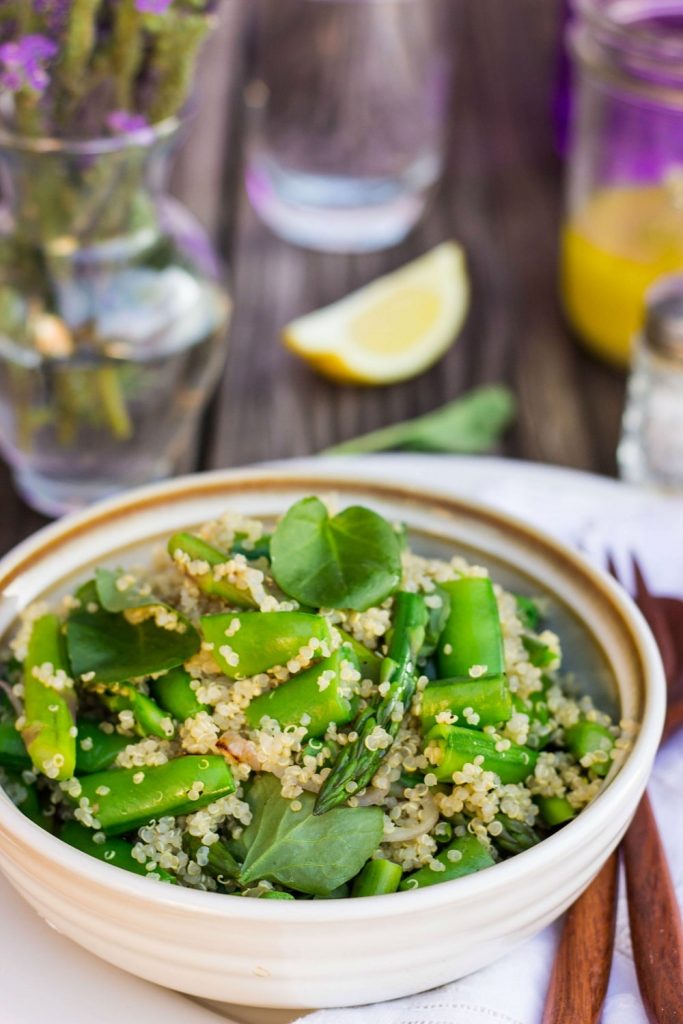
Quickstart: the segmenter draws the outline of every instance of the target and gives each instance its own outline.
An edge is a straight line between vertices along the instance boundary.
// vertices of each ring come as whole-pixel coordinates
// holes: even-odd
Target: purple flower
[[[34,0],[35,12],[44,17],[50,31],[55,34],[59,34],[64,28],[71,4],[71,0]]]
[[[147,120],[142,114],[136,114],[123,110],[119,110],[110,113],[107,117],[106,122],[109,129],[116,134],[129,134],[141,131],[149,127]]]
[[[136,0],[135,5],[137,11],[141,13],[164,14],[172,3],[172,0]]]
[[[43,92],[49,83],[49,77],[42,64],[56,55],[58,49],[57,44],[46,36],[36,34],[25,36],[17,41],[6,43],[0,46],[0,83],[13,92],[27,86],[37,92]]]

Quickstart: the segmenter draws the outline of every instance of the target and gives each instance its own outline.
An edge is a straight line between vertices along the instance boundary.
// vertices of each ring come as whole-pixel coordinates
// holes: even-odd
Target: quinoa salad
[[[423,887],[477,872],[530,848],[572,820],[597,796],[611,767],[623,761],[636,729],[629,721],[614,722],[581,693],[581,682],[563,674],[560,638],[544,626],[544,599],[507,592],[480,567],[455,554],[448,560],[422,557],[410,548],[405,529],[358,505],[337,512],[316,496],[295,503],[273,527],[233,512],[170,538],[145,567],[99,568],[75,591],[50,607],[41,601],[26,609],[3,655],[0,688],[0,782],[11,799],[33,821],[89,856],[164,883],[246,897],[290,900],[360,897]]]

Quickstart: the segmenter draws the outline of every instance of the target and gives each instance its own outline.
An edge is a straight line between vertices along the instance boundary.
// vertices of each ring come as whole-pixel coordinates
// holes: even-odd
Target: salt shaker
[[[620,475],[629,482],[683,490],[683,275],[672,275],[661,279],[648,293],[644,327],[636,342],[622,425],[622,434],[617,454]]]

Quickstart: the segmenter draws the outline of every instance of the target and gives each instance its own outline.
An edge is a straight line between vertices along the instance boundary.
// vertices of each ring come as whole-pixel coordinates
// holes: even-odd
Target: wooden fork
[[[683,933],[680,912],[650,801],[646,791],[622,843],[634,959],[642,999],[650,1024],[675,1024],[683,1021]],[[613,953],[617,897],[618,850],[614,852],[593,882],[568,911],[555,959],[542,1024],[594,1024],[598,1021],[606,993]],[[639,563],[632,558],[637,604],[650,626],[662,654],[667,681],[668,703],[662,743],[683,723],[683,600],[655,598],[649,591]],[[609,571],[620,581],[613,560],[608,560]]]

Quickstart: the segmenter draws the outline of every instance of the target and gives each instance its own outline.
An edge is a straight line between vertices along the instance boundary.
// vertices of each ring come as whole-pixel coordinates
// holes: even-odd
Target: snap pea
[[[432,656],[437,649],[442,634],[450,616],[451,602],[449,592],[441,586],[436,586],[433,592],[428,596],[432,599],[437,599],[440,603],[435,604],[431,599],[428,606],[428,618],[423,645],[420,655],[421,662]]]
[[[69,779],[74,773],[76,752],[75,733],[75,715],[76,699],[60,621],[55,614],[46,614],[33,622],[24,669],[24,700],[25,722],[21,732],[27,751],[36,770],[57,780]],[[36,677],[35,672],[46,669],[56,678],[60,679],[61,688],[46,684]]]
[[[299,673],[286,682],[252,700],[245,712],[246,724],[257,729],[264,715],[274,719],[283,727],[305,723],[308,737],[323,736],[332,721],[340,726],[351,721],[357,711],[357,701],[344,695],[342,675],[343,663],[347,662],[356,669],[357,663],[351,649],[341,647],[330,657]],[[323,674],[332,673],[332,678],[327,677],[326,685],[321,688]]]
[[[540,625],[541,619],[541,612],[535,600],[527,596],[520,595],[516,595],[515,599],[517,607],[517,613],[525,628],[532,631],[536,631]]]
[[[132,742],[131,737],[122,735],[116,732],[106,733],[102,731],[97,723],[82,719],[77,720],[78,732],[76,750],[76,775],[90,774],[104,770],[113,766],[119,753]]]
[[[538,756],[537,752],[521,745],[511,744],[509,749],[496,750],[496,740],[488,734],[456,726],[436,725],[425,738],[427,755],[433,765],[432,770],[438,781],[450,781],[454,772],[461,771],[466,764],[474,763],[475,758],[484,758],[480,763],[483,769],[496,773],[503,784],[523,782],[533,772]]]
[[[136,874],[149,877],[150,873],[145,865],[134,858],[132,852],[133,848],[132,844],[122,839],[108,836],[102,843],[96,841],[92,831],[72,820],[64,824],[60,832],[60,839],[69,845],[97,859]],[[177,883],[174,876],[161,867],[155,866],[153,872],[159,876],[159,880],[173,884]]]
[[[567,799],[562,797],[550,797],[538,796],[534,799],[540,811],[541,816],[547,825],[554,827],[563,824],[576,816],[576,812]]]
[[[604,761],[596,761],[591,765],[591,769],[597,776],[606,776],[611,764],[611,752],[614,746],[614,737],[608,728],[598,723],[584,719],[565,729],[565,739],[567,747],[579,762],[587,755],[599,751],[605,752],[608,756]]]
[[[530,664],[540,668],[549,668],[559,664],[559,656],[557,652],[547,644],[540,640],[540,638],[532,634],[527,633],[522,636],[522,643],[529,656]]]
[[[268,890],[263,892],[262,892],[259,898],[264,899],[287,900],[292,900],[295,898],[291,893],[275,890]]]
[[[246,546],[246,534],[237,534],[230,550],[230,555],[240,554],[252,561],[260,559],[264,559],[270,562],[270,544],[271,536],[265,533],[261,538],[253,542],[251,546]]]
[[[351,893],[352,897],[364,897],[392,893],[397,891],[403,872],[401,867],[396,863],[383,859],[369,860],[354,881]]]
[[[32,763],[21,735],[17,730],[14,721],[2,721],[0,725],[0,767],[18,771],[26,770],[32,768]]]
[[[201,539],[188,532],[178,532],[171,537],[168,543],[168,551],[173,557],[178,551],[190,557],[190,561],[206,562],[210,567],[208,572],[192,577],[199,588],[206,595],[219,597],[238,608],[256,608],[256,602],[249,591],[238,587],[224,578],[216,579],[212,570],[216,566],[228,562],[232,556],[221,551]]]
[[[151,698],[145,694],[133,683],[96,683],[82,684],[84,688],[96,694],[110,711],[117,713],[123,710],[132,710],[137,733],[142,736],[152,735],[162,739],[172,738],[175,733],[175,729],[167,713]]]
[[[552,681],[544,675],[542,689],[531,694],[527,700],[513,694],[512,701],[515,711],[526,714],[529,718],[530,724],[530,729],[526,744],[534,750],[543,750],[551,740],[554,730],[550,720],[550,713],[547,702],[547,693]]]
[[[314,639],[325,645],[331,645],[332,635],[328,621],[320,615],[302,612],[244,612],[209,615],[201,617],[201,629],[206,640],[214,644],[213,656],[224,672],[232,678],[244,678],[264,672],[273,667],[286,664]]]
[[[403,879],[398,889],[403,891],[428,886],[455,879],[493,866],[495,862],[493,857],[482,843],[474,835],[467,835],[456,839],[436,856],[436,860],[445,867],[443,871],[436,871],[429,867],[422,868]]]
[[[438,644],[436,655],[441,678],[466,677],[473,666],[485,666],[485,675],[498,676],[505,672],[503,640],[498,608],[491,580],[483,577],[463,577],[440,585],[446,591],[450,600],[450,611]]]
[[[186,755],[172,760],[162,765],[137,769],[123,769],[100,772],[82,778],[80,800],[87,799],[101,829],[113,835],[123,833],[148,823],[151,819],[169,815],[187,814],[198,810],[221,797],[234,792],[235,786],[230,770],[223,757]],[[194,800],[189,795],[190,791],[198,794]],[[203,783],[203,790],[197,787],[197,783]]]
[[[468,676],[452,679],[437,680],[429,684],[421,694],[421,712],[423,732],[428,732],[436,723],[436,715],[447,710],[458,716],[459,723],[464,727],[468,724],[462,713],[469,707],[478,715],[477,729],[489,725],[496,725],[508,721],[512,715],[512,700],[505,675],[474,679]]]
[[[208,846],[208,860],[203,869],[206,873],[219,880],[223,878],[233,879],[238,877],[240,869],[240,864],[233,856],[225,843],[220,839]],[[183,847],[189,856],[195,859],[200,848],[203,845],[200,838],[185,833],[183,837]]]
[[[354,638],[351,634],[337,627],[345,646],[351,648],[359,664],[359,668],[361,672],[362,678],[371,680],[376,683],[379,682],[381,669],[382,659],[379,655]]]
[[[192,676],[184,669],[178,666],[150,683],[150,689],[154,698],[164,711],[181,723],[207,709],[207,705],[200,702],[192,685]]]

